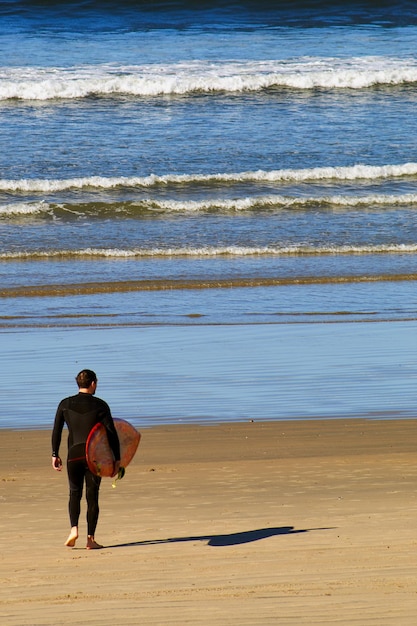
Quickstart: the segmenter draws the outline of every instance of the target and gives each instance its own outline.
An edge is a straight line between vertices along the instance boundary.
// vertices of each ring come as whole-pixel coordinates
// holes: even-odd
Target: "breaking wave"
[[[133,218],[139,218],[144,214],[178,213],[189,214],[207,212],[235,212],[290,209],[307,211],[312,210],[346,210],[359,208],[366,209],[381,207],[392,208],[402,206],[414,207],[417,203],[417,194],[388,195],[380,194],[373,194],[364,196],[350,196],[344,195],[309,197],[294,197],[275,195],[258,196],[232,199],[210,199],[195,201],[163,200],[151,199],[134,202],[112,203],[95,202],[74,204],[56,204],[45,202],[20,202],[0,205],[0,219],[12,219],[30,217],[41,217],[53,219],[65,218],[80,219],[88,217],[110,217],[114,219]]]
[[[304,182],[337,181],[374,180],[387,179],[417,175],[417,163],[410,162],[402,164],[390,164],[378,166],[362,164],[358,164],[350,166],[335,166],[299,169],[285,169],[266,171],[262,170],[225,173],[201,174],[172,174],[160,175],[152,174],[141,177],[113,177],[93,176],[63,179],[0,179],[0,192],[27,193],[50,193],[74,190],[88,189],[95,190],[110,190],[120,188],[147,188],[172,184],[188,185],[206,183],[217,183],[238,184],[243,182],[298,183]]]
[[[398,86],[417,83],[417,61],[411,58],[406,60],[393,57],[366,57],[340,58],[302,57],[297,59],[283,60],[216,62],[198,61],[167,64],[129,65],[123,66],[107,64],[72,67],[34,67],[0,68],[0,100],[26,100],[45,101],[57,99],[80,99],[90,97],[120,96],[149,97],[172,95],[186,96],[194,94],[258,92],[271,89],[289,88],[299,90],[328,89],[364,89],[376,86]]]

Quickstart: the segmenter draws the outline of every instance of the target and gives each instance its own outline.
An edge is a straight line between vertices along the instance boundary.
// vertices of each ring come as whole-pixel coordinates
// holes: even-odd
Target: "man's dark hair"
[[[76,377],[76,381],[79,388],[88,389],[93,382],[97,382],[97,377],[94,371],[87,369],[83,369],[85,370],[80,371]]]

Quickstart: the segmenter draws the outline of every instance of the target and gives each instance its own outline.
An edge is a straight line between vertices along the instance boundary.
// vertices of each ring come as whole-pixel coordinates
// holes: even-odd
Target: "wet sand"
[[[0,496],[1,507],[0,620],[6,626],[63,624],[194,625],[300,625],[307,624],[414,625],[417,602],[416,558],[417,478],[417,424],[415,420],[345,420],[242,423],[207,426],[171,426],[146,429],[137,455],[114,490],[111,479],[102,480],[100,521],[95,538],[106,547],[96,551],[85,551],[85,505],[83,501],[79,540],[73,549],[63,546],[68,533],[66,472],[55,473],[50,466],[50,431],[1,431]]]

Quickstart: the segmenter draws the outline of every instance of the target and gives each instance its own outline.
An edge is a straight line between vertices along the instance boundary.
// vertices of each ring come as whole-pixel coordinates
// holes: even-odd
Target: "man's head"
[[[76,381],[79,389],[90,390],[94,385],[94,390],[95,392],[95,387],[97,383],[97,377],[94,371],[87,369],[83,369],[85,370],[80,371],[76,377]]]

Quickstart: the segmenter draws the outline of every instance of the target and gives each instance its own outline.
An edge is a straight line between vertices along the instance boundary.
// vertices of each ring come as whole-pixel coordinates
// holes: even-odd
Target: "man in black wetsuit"
[[[97,385],[97,376],[92,370],[84,369],[77,375],[76,380],[79,390],[78,394],[62,400],[57,408],[52,435],[52,467],[58,471],[62,471],[62,463],[59,452],[63,427],[66,423],[69,432],[68,441],[67,467],[69,483],[69,514],[71,526],[70,534],[64,545],[73,548],[78,537],[78,525],[84,481],[86,486],[87,512],[87,549],[95,549],[103,547],[95,541],[95,533],[99,512],[99,506],[98,501],[101,478],[90,472],[86,460],[86,442],[89,434],[94,425],[100,422],[105,426],[110,444],[115,460],[115,467],[114,476],[118,473],[120,466],[120,446],[110,409],[107,403],[94,396]]]

